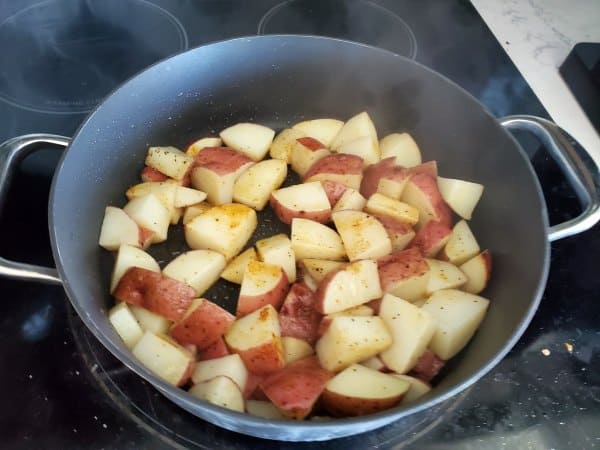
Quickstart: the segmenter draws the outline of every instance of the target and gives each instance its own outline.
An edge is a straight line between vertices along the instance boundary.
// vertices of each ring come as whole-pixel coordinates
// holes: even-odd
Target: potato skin
[[[190,314],[177,323],[171,328],[170,333],[172,337],[182,344],[194,344],[200,349],[204,349],[222,337],[229,326],[235,319],[233,315],[214,303],[204,299],[200,305]]]
[[[361,416],[376,413],[392,407],[398,404],[401,400],[404,394],[384,399],[372,399],[346,396],[326,390],[324,390],[321,397],[325,409],[331,414],[336,417]]]
[[[321,368],[316,356],[309,356],[290,364],[281,370],[265,378],[259,385],[262,390],[272,403],[287,417],[292,419],[301,420],[310,414],[314,405],[319,398],[328,380],[333,377],[333,373]]]
[[[195,289],[179,281],[175,280],[153,271],[132,266],[121,278],[113,294],[117,300],[124,301],[129,304],[143,307],[168,319],[177,322],[183,317],[195,296]]]
[[[419,358],[409,373],[409,375],[428,383],[434,378],[445,365],[445,361],[440,358],[427,348],[424,353]]]
[[[423,163],[416,166],[411,167],[407,169],[412,175],[423,174],[427,175],[435,179],[438,175],[437,161],[433,160],[429,161]]]
[[[430,220],[418,231],[409,245],[410,248],[417,248],[424,257],[433,257],[440,251],[452,234],[452,229],[440,221]]]
[[[284,367],[285,362],[280,338],[278,337],[270,341],[258,346],[241,351],[237,351],[233,348],[230,348],[231,351],[239,354],[249,372],[260,375],[274,372]]]
[[[325,191],[331,206],[334,207],[337,202],[343,195],[347,188],[346,184],[328,180],[326,180],[321,182]]]
[[[287,225],[291,225],[292,220],[295,218],[302,218],[311,220],[325,224],[331,219],[331,208],[317,211],[305,211],[291,210],[279,202],[273,194],[270,194],[269,203],[271,207],[275,212],[279,220]]]
[[[315,343],[318,337],[318,330],[322,315],[315,308],[315,303],[316,299],[312,290],[303,282],[296,282],[292,286],[280,309],[278,316],[281,329],[281,335],[302,339],[312,345]]]
[[[304,178],[305,181],[314,175],[321,173],[343,174],[354,173],[361,173],[363,168],[363,160],[359,156],[348,154],[338,153],[334,153],[323,158],[318,161],[309,169]]]
[[[440,222],[450,228],[452,224],[452,212],[450,208],[443,199],[439,190],[436,179],[428,174],[424,173],[419,173],[412,176],[408,183],[412,183],[428,198],[435,215],[432,219]]]
[[[406,169],[395,164],[395,157],[391,156],[367,167],[364,171],[360,187],[360,193],[367,199],[372,195],[378,191],[379,183],[381,179],[388,179],[400,182],[411,176],[411,173]]]
[[[253,163],[251,159],[229,147],[210,147],[204,149],[195,156],[195,165],[208,168],[217,174],[222,175],[234,172],[244,165],[246,164]]]

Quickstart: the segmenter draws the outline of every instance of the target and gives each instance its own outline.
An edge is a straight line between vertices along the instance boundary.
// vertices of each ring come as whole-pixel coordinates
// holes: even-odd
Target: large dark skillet
[[[13,164],[34,148],[49,143],[67,147],[55,175],[49,203],[49,227],[58,272],[0,259],[0,275],[62,284],[77,312],[96,337],[127,366],[154,385],[164,395],[191,413],[228,429],[260,437],[285,440],[322,440],[371,430],[441,402],[474,383],[503,358],[523,333],[538,306],[547,278],[549,262],[549,241],[587,229],[598,220],[597,195],[593,177],[598,169],[585,166],[551,123],[536,118],[518,117],[504,120],[503,125],[527,127],[544,140],[568,175],[584,205],[584,214],[573,221],[550,229],[540,185],[523,151],[502,125],[472,97],[444,77],[408,59],[372,47],[326,38],[291,36],[264,36],[231,40],[197,48],[156,64],[118,88],[87,118],[69,144],[68,138],[34,134],[5,142],[0,153],[0,201],[4,196]],[[195,399],[182,390],[170,386],[137,363],[109,324],[106,312],[113,302],[107,292],[110,261],[96,244],[105,204],[123,205],[125,188],[137,181],[148,145],[184,145],[198,137],[211,134],[239,121],[253,121],[279,129],[306,118],[329,117],[346,118],[367,109],[382,136],[390,132],[407,130],[415,137],[427,159],[437,159],[442,174],[485,184],[485,191],[471,224],[482,246],[490,249],[494,257],[494,274],[485,295],[492,300],[489,312],[476,336],[452,364],[438,386],[416,403],[366,417],[325,422],[272,422],[226,410]],[[162,259],[173,248],[156,249]]]

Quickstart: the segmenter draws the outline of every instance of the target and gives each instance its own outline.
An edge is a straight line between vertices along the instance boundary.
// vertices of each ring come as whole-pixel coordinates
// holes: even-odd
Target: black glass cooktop
[[[600,253],[599,227],[580,235],[553,244],[549,282],[540,307],[525,335],[505,360],[468,391],[430,410],[371,433],[324,443],[295,444],[264,441],[228,432],[199,420],[174,406],[122,365],[97,343],[71,308],[61,288],[0,279],[0,393],[0,444],[4,449],[53,448],[75,449],[174,448],[282,448],[551,449],[585,449],[600,446],[600,338],[598,325],[600,281],[595,257]],[[14,0],[0,5],[0,140],[33,131],[72,135],[87,113],[118,84],[146,66],[169,55],[207,42],[256,33],[297,33],[336,36],[380,46],[416,60],[444,74],[472,93],[498,117],[519,113],[548,115],[469,2],[448,0],[324,1],[291,0],[169,1],[126,0],[94,1],[50,0]],[[14,181],[0,223],[0,255],[22,261],[51,264],[46,215],[48,191],[58,152],[49,150],[35,153],[23,162]],[[517,135],[542,179],[552,223],[560,222],[578,213],[577,201],[550,158],[531,137]]]

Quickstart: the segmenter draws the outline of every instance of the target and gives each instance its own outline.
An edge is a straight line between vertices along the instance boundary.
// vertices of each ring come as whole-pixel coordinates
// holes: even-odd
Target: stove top
[[[117,361],[90,334],[74,312],[61,288],[0,279],[0,353],[3,400],[0,404],[0,440],[3,448],[207,448],[414,448],[478,448],[586,449],[600,446],[600,369],[600,333],[597,326],[599,281],[594,257],[600,252],[599,226],[583,234],[553,244],[550,278],[542,303],[528,330],[510,354],[484,378],[462,394],[430,410],[373,432],[325,443],[284,443],[255,439],[223,430],[183,412]],[[33,131],[72,135],[85,116],[112,89],[144,67],[171,54],[209,42],[244,35],[278,33],[318,34],[346,38],[382,47],[418,61],[447,76],[473,94],[497,116],[520,113],[548,116],[470,3],[465,1],[429,0],[416,4],[408,0],[371,1],[245,0],[202,1],[134,0],[75,1],[61,0],[14,0],[0,9],[0,140]],[[10,259],[52,265],[46,219],[48,191],[58,152],[43,149],[28,157],[21,165],[11,187],[0,223],[0,255]],[[530,136],[517,135],[541,178],[553,224],[578,214],[577,199],[552,161]]]

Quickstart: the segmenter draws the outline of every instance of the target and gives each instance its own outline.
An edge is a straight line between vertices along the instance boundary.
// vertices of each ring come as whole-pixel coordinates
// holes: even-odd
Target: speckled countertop
[[[471,0],[475,7],[555,122],[573,136],[590,154],[600,165],[600,138],[560,75],[557,69],[577,42],[600,42],[600,0]]]

